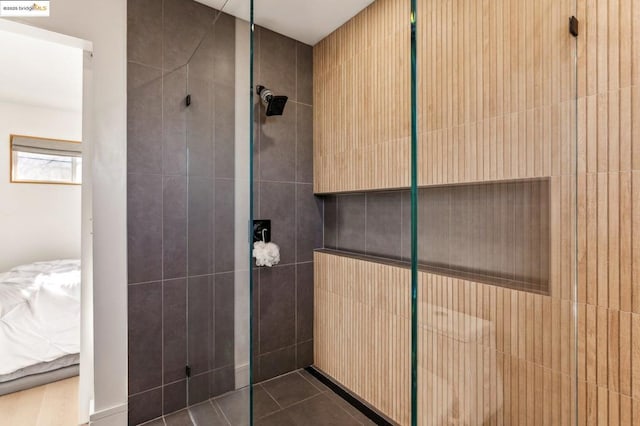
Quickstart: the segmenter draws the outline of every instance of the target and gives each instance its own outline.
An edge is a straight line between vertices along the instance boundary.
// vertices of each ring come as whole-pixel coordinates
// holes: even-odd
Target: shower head
[[[268,89],[263,86],[259,85],[256,88],[256,92],[260,97],[266,109],[266,116],[282,115],[288,98],[287,96],[276,96]]]

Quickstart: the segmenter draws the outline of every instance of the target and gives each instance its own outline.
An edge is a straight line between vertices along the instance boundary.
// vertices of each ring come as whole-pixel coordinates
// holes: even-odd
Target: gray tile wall
[[[274,268],[259,268],[255,270],[254,305],[254,374],[258,382],[313,363],[313,249],[322,247],[323,202],[313,194],[312,95],[312,47],[262,28],[256,30],[254,81],[269,88],[277,95],[287,95],[289,99],[282,116],[266,117],[262,106],[256,102],[254,166],[255,170],[255,219],[270,219],[272,224],[272,241],[279,245],[281,250],[281,263]]]
[[[453,272],[483,276],[485,281],[500,283],[504,280],[512,281],[523,289],[543,293],[548,292],[550,268],[550,233],[549,180],[528,181],[419,188],[418,258],[419,264]],[[324,247],[410,262],[410,191],[389,191],[333,195],[325,197]]]
[[[235,18],[223,14],[213,28],[214,10],[190,0],[128,0],[128,170],[129,366],[129,423],[134,424],[166,414],[230,390],[234,385],[233,249],[234,230],[234,138]],[[184,99],[189,92],[193,103],[187,109]],[[188,363],[193,370],[188,380],[184,368]],[[196,47],[204,36],[204,42],[196,53]]]
[[[233,275],[233,247],[234,211],[234,136],[235,20],[224,13],[211,30],[215,11],[191,0],[128,0],[128,243],[129,277],[129,424],[137,424],[231,390],[234,384]],[[255,349],[254,376],[258,381],[313,363],[313,248],[322,247],[322,201],[312,194],[312,48],[262,28],[256,29],[256,81],[290,97],[283,116],[267,118],[256,104],[255,187],[256,218],[272,219],[273,238],[282,248],[281,264],[271,269],[255,269]],[[192,94],[192,105],[186,108],[185,95]],[[191,378],[184,376],[187,363],[192,369]],[[195,48],[204,36],[204,42],[194,55]]]

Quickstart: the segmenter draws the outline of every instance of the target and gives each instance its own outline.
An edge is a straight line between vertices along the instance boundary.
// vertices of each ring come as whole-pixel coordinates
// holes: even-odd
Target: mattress
[[[56,260],[45,262],[39,262],[17,267],[5,273],[0,274],[0,383],[16,380],[18,378],[64,368],[77,363],[80,346],[80,260]]]

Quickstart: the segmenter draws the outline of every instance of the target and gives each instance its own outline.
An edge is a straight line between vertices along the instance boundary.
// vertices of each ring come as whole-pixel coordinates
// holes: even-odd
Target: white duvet
[[[80,343],[80,260],[57,260],[46,262],[40,262],[16,267],[5,273],[0,273],[0,376],[40,363],[53,361],[63,356],[79,353]]]

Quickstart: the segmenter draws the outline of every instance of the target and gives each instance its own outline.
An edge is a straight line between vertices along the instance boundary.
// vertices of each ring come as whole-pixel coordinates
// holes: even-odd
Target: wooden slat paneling
[[[419,273],[419,418],[422,425],[465,424],[543,424],[545,418],[555,425],[567,424],[573,413],[571,385],[571,352],[566,349],[572,344],[571,322],[572,302],[423,272]],[[410,275],[408,269],[325,253],[315,253],[315,365],[395,421],[404,425],[409,424],[410,390]],[[549,327],[543,327],[537,322],[545,312]]]
[[[409,183],[410,134],[409,13],[409,2],[392,0],[378,0],[314,47],[314,142],[314,191],[319,193],[374,189],[407,187]]]
[[[387,266],[329,254],[315,253],[314,260],[315,275],[314,312],[315,365],[395,421],[401,424],[409,424],[410,420],[410,270]]]
[[[419,184],[424,185],[545,177],[552,179],[551,303],[539,302],[503,289],[502,315],[508,333],[495,335],[504,347],[495,357],[503,377],[503,410],[489,424],[540,424],[527,410],[542,408],[542,424],[561,424],[571,413],[564,408],[572,403],[562,399],[571,368],[571,317],[564,312],[572,300],[573,223],[578,220],[579,314],[578,392],[579,424],[640,424],[640,284],[640,2],[632,0],[499,0],[491,1],[453,0],[445,1],[419,0],[418,30]],[[408,73],[408,1],[379,0],[314,48],[314,98],[315,188],[318,193],[408,187],[409,102]],[[464,311],[484,319],[485,311],[494,309],[477,285],[454,285],[464,303]],[[581,33],[578,39],[578,108],[576,112],[573,59],[574,40],[567,33],[567,17],[578,15]],[[540,332],[539,309],[561,325],[551,333]],[[480,375],[493,360],[492,355],[478,350],[473,364]],[[488,410],[495,403],[480,394],[470,408]],[[444,384],[435,379],[421,389],[428,405],[429,392]],[[394,36],[396,52],[380,50]],[[395,100],[394,109],[382,107],[390,95]],[[437,356],[447,356],[446,347],[434,347]],[[393,22],[397,33],[386,31],[385,23]],[[444,303],[438,294],[426,289],[428,296]],[[530,352],[542,340],[542,353]],[[572,191],[578,185],[577,207]]]

